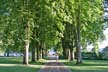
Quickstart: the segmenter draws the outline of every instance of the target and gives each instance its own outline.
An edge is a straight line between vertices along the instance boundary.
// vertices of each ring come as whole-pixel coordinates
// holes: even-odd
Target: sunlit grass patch
[[[44,60],[39,60],[41,61],[35,62],[34,63],[28,62],[31,64],[25,65],[23,65],[22,62],[22,58],[20,57],[0,57],[0,72],[38,72],[38,71],[42,66],[43,64],[44,66]]]
[[[85,60],[84,59],[83,64],[77,65],[76,66],[75,61],[71,62],[69,62],[65,60],[63,63],[69,67],[73,72],[108,72],[108,61],[106,60]]]

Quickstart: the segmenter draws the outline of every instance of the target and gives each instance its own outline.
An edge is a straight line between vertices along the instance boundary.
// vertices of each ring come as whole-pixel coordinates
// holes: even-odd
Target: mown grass
[[[33,63],[31,63],[28,65],[23,65],[22,62],[22,58],[20,57],[0,57],[0,72],[38,72],[41,67],[45,64],[45,61],[43,60]],[[71,62],[69,62],[66,60],[59,60],[62,62],[72,70],[72,72],[108,72],[108,60],[83,60],[83,64],[76,65],[75,61]]]
[[[61,61],[73,71],[71,72],[108,72],[108,60],[83,60],[83,64],[76,65],[75,61],[71,62],[65,61],[67,60],[63,60]]]
[[[22,62],[22,58],[20,57],[0,57],[0,72],[38,72],[38,71],[42,66],[45,62],[44,61],[44,60],[39,61],[34,63],[30,63],[29,65],[23,65]]]

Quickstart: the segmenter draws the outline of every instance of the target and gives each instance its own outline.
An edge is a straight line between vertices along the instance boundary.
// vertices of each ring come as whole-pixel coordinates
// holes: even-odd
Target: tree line
[[[77,64],[82,63],[82,57],[81,52],[82,50],[86,50],[87,45],[88,45],[92,44],[94,47],[97,54],[98,50],[98,46],[97,45],[98,41],[102,41],[106,38],[105,37],[103,33],[104,27],[105,25],[103,17],[103,13],[102,0],[55,0],[3,0],[1,1],[0,2],[0,43],[1,49],[2,49],[8,52],[11,50],[13,51],[22,52],[23,54],[23,64],[28,64],[28,53],[31,52],[32,52],[32,62],[34,62],[46,56],[47,56],[48,50],[49,49],[52,47],[54,47],[56,51],[60,54],[65,58],[71,61],[74,59],[74,55],[77,61]],[[74,54],[75,52],[75,56]]]

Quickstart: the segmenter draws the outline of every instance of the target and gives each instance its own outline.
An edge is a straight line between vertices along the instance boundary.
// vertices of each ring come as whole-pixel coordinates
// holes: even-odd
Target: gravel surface
[[[49,59],[46,64],[40,69],[41,70],[37,72],[70,72],[72,71],[65,66],[63,66],[65,65],[57,60],[56,61],[56,57],[52,56],[54,57],[49,57],[50,61]]]

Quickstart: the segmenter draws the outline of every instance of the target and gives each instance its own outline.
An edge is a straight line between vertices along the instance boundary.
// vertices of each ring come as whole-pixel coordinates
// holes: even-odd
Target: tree
[[[106,46],[102,51],[102,59],[108,59],[108,46]]]
[[[65,1],[61,0],[56,0],[52,1],[46,0],[36,0],[38,1],[32,0],[24,0],[20,1],[16,0],[9,0],[11,1],[6,0],[0,2],[0,10],[1,8],[0,15],[0,23],[3,25],[0,25],[0,34],[4,35],[2,36],[0,36],[0,42],[1,40],[4,46],[5,44],[7,50],[12,50],[19,51],[23,52],[23,62],[24,64],[28,64],[28,54],[29,46],[33,49],[29,50],[32,51],[32,61],[36,62],[35,61],[35,58],[39,59],[41,57],[40,54],[43,56],[44,50],[46,50],[46,54],[49,48],[58,46],[57,49],[58,50],[62,51],[61,46],[61,42],[62,44],[63,50],[63,54],[67,59],[67,55],[69,58],[69,60],[72,60],[74,55],[73,56],[74,50],[72,49],[76,48],[77,57],[77,64],[82,63],[81,51],[81,47],[84,48],[82,47],[86,48],[86,46],[90,44],[97,45],[95,44],[99,41],[102,41],[105,37],[104,38],[103,30],[104,22],[102,18],[102,7],[101,5],[102,1],[100,0],[93,1],[91,0],[83,1],[85,0],[69,0]],[[69,50],[69,57],[66,53],[67,50]],[[37,52],[37,57],[35,55]]]

